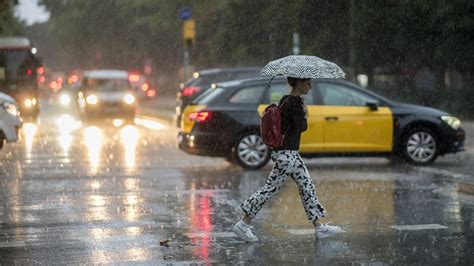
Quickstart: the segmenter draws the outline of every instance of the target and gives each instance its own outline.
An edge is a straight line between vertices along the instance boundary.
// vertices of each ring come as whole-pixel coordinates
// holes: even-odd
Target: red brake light
[[[140,79],[140,75],[136,74],[130,74],[129,77],[129,81],[132,82],[138,82]]]
[[[156,95],[156,91],[154,89],[150,89],[146,91],[146,95],[151,98],[151,97],[155,97]]]
[[[188,116],[189,119],[198,122],[204,122],[209,120],[210,118],[211,113],[209,112],[198,112],[194,113],[190,113]]]
[[[31,69],[27,69],[27,74],[28,76],[32,75],[32,70]]]
[[[76,75],[71,75],[68,79],[68,83],[71,84],[78,82],[79,77]]]
[[[143,83],[141,86],[141,90],[145,92],[149,89],[149,85],[147,83]]]
[[[191,96],[200,91],[202,89],[199,87],[187,87],[183,89],[182,94],[182,95],[187,97],[190,96]]]

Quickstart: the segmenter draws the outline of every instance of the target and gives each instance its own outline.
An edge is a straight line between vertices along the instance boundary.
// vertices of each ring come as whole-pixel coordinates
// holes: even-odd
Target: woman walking
[[[307,127],[307,110],[304,104],[302,96],[308,93],[311,88],[311,79],[301,79],[288,77],[288,83],[291,88],[290,94],[282,97],[279,103],[282,108],[282,117],[281,124],[282,132],[286,132],[283,144],[280,149],[272,151],[271,158],[274,163],[273,168],[265,185],[246,200],[238,207],[243,211],[244,215],[240,221],[236,223],[232,231],[247,242],[256,242],[258,239],[249,227],[251,221],[265,204],[269,200],[279,191],[288,177],[291,177],[297,184],[306,215],[315,228],[316,238],[324,238],[344,231],[339,227],[322,223],[320,219],[326,215],[326,209],[320,204],[316,195],[315,188],[307,169],[298,151],[299,149],[301,133],[305,131]]]

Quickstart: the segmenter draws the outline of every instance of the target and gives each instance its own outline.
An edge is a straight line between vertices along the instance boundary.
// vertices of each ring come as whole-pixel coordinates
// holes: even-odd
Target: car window
[[[265,94],[264,104],[277,103],[278,103],[281,98],[285,95],[289,94],[290,90],[289,84],[285,83],[280,83],[278,84],[272,84],[268,91],[266,95]],[[313,96],[311,89],[308,94],[303,96],[305,104],[308,105],[313,105],[315,104]]]
[[[324,105],[337,106],[366,106],[366,102],[378,102],[378,99],[366,94],[361,92],[342,85],[329,83],[319,83],[318,85],[319,89]]]
[[[196,98],[196,99],[193,100],[193,104],[203,105],[207,105],[208,104],[224,91],[224,89],[222,88],[216,88],[214,89],[209,89],[207,90]]]
[[[252,78],[256,77],[257,73],[257,72],[253,71],[255,72],[239,72],[234,74],[232,78],[235,80],[244,79]]]
[[[264,90],[264,86],[260,86],[256,87],[250,87],[244,88],[238,91],[230,97],[228,101],[232,103],[251,104],[257,104],[259,101]]]
[[[257,73],[258,72],[231,72],[227,73],[221,73],[213,74],[201,75],[199,78],[192,82],[189,81],[185,84],[188,86],[208,86],[212,84],[212,83],[216,83],[234,80],[244,79],[256,77]]]

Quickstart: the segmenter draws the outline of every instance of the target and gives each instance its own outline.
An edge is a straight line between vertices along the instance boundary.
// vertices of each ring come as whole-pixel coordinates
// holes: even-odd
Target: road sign
[[[192,17],[192,13],[190,8],[186,7],[184,7],[179,10],[179,16],[181,20],[188,20]]]

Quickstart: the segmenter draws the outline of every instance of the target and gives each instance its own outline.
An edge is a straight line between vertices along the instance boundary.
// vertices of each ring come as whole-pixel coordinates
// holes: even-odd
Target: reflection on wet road
[[[308,160],[308,168],[315,182],[320,199],[329,212],[328,220],[344,227],[348,233],[329,239],[315,240],[312,229],[305,216],[296,186],[290,181],[262,211],[253,223],[261,242],[246,245],[229,231],[237,217],[234,207],[264,183],[271,165],[259,171],[244,171],[220,159],[191,156],[183,153],[176,148],[176,129],[158,120],[138,118],[133,126],[110,120],[94,124],[83,124],[72,114],[47,114],[36,124],[24,124],[20,143],[7,145],[0,155],[0,264],[101,263],[204,263],[296,264],[472,264],[472,249],[474,245],[474,199],[457,192],[455,183],[450,179],[410,167],[391,165],[383,159],[322,159]]]

